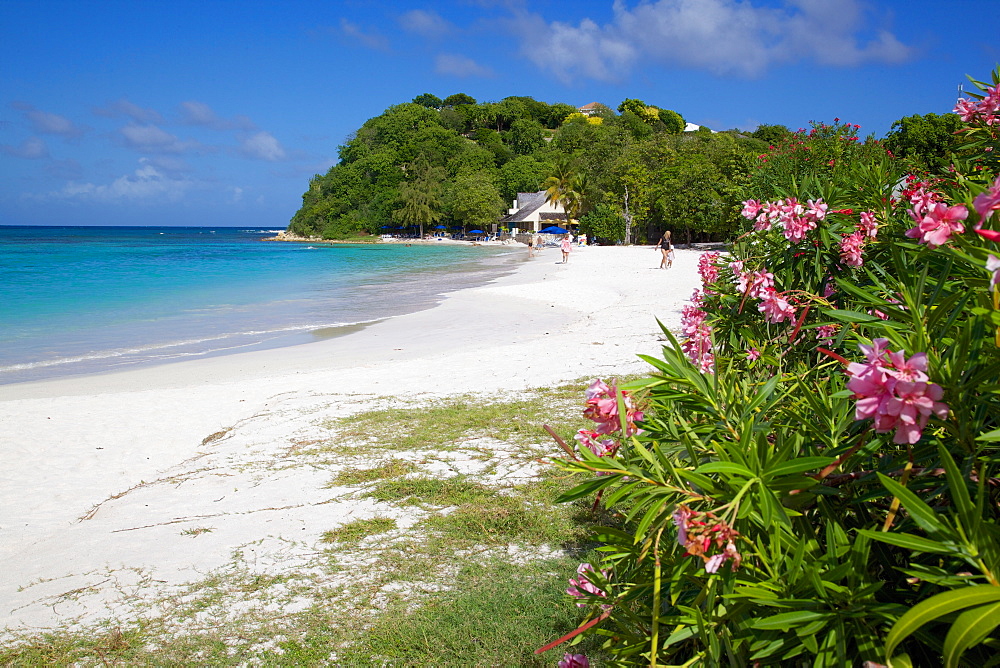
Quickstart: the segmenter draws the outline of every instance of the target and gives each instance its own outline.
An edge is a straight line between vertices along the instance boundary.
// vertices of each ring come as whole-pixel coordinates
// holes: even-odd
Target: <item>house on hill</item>
[[[519,193],[508,213],[500,222],[508,227],[529,232],[536,232],[551,225],[565,226],[568,220],[565,210],[561,205],[547,202],[544,190],[533,193]]]
[[[578,112],[586,116],[590,116],[595,114],[599,112],[604,105],[596,102],[592,102],[582,106],[578,108]]]

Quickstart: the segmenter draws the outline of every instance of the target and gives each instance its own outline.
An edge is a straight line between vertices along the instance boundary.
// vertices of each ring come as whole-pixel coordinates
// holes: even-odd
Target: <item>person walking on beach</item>
[[[534,245],[535,243],[535,235],[530,235],[527,242],[528,250],[528,254],[529,258],[534,257],[535,253]]]
[[[671,239],[671,231],[666,230],[658,243],[658,248],[660,249],[662,256],[660,267],[660,269],[671,268],[674,257],[674,251]]]
[[[572,248],[572,243],[570,239],[570,234],[565,234],[560,244],[560,248],[562,253],[562,263],[565,264],[568,262],[568,258]]]

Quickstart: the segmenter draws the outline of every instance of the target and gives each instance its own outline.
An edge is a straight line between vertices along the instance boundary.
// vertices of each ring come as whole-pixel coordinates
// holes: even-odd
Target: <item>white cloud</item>
[[[377,50],[389,50],[389,40],[384,36],[375,32],[367,32],[345,18],[341,18],[340,23],[340,33],[359,42],[369,48]]]
[[[48,149],[44,141],[37,137],[29,137],[18,146],[6,145],[0,145],[0,153],[17,157],[28,159],[37,159],[49,157]]]
[[[435,60],[435,70],[438,74],[462,77],[486,77],[493,76],[493,71],[464,56],[453,54],[439,54]]]
[[[30,104],[21,102],[14,102],[10,105],[16,109],[22,111],[25,117],[31,124],[33,129],[36,133],[57,135],[69,139],[74,139],[80,137],[86,132],[86,128],[77,125],[66,117],[40,110]]]
[[[100,116],[109,117],[116,117],[125,116],[138,123],[162,123],[164,119],[158,112],[152,109],[140,107],[125,98],[120,98],[119,100],[109,103],[104,107],[94,108],[94,113]]]
[[[274,136],[264,130],[256,133],[249,135],[241,139],[241,152],[247,157],[272,161],[284,160],[287,156],[285,150]]]
[[[623,79],[634,66],[650,64],[685,67],[706,71],[716,75],[758,76],[774,65],[808,60],[826,66],[855,66],[867,63],[901,63],[910,57],[913,51],[885,29],[864,35],[865,19],[861,0],[790,0],[781,8],[755,6],[751,1],[729,0],[658,0],[629,7],[621,0],[615,0],[613,20],[603,26],[585,18],[576,25],[559,21],[548,23],[537,14],[517,10],[509,25],[521,42],[523,55],[567,83],[580,77],[614,82]]]
[[[222,131],[237,129],[248,131],[256,129],[255,125],[247,116],[239,115],[230,120],[219,117],[207,104],[197,101],[185,101],[180,104],[181,116],[181,121],[186,124],[206,127],[212,129]]]
[[[141,152],[152,153],[181,153],[196,150],[202,147],[195,141],[182,141],[174,135],[169,133],[154,125],[143,125],[129,124],[119,130],[127,146]]]
[[[452,32],[455,27],[435,12],[416,9],[407,12],[399,17],[399,24],[404,30],[427,38],[434,39],[440,38]]]
[[[167,176],[143,158],[140,162],[140,166],[134,173],[122,176],[107,184],[96,185],[92,183],[70,182],[56,195],[63,198],[108,202],[167,201],[178,201],[193,184],[185,179],[174,179]]]

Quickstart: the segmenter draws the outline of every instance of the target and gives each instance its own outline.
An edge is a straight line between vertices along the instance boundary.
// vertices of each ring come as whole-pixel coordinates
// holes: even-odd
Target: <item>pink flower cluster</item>
[[[712,512],[696,512],[683,504],[679,504],[672,516],[677,532],[678,543],[684,547],[688,555],[702,557],[706,573],[716,573],[727,560],[732,560],[731,570],[736,572],[743,558],[736,548],[735,541],[739,534],[723,520],[718,519]],[[721,551],[708,554],[714,548]]]
[[[989,240],[1000,243],[1000,232],[993,230],[985,230],[981,229],[983,224],[992,216],[994,211],[1000,210],[1000,176],[998,176],[994,183],[985,191],[976,196],[972,205],[980,218],[974,226],[974,230],[980,235]]]
[[[712,350],[712,330],[710,325],[706,322],[707,314],[701,307],[702,298],[698,290],[692,296],[692,305],[685,305],[682,310],[681,329],[684,339],[681,345],[683,351],[691,362],[700,368],[702,373],[712,373],[714,369],[714,356]]]
[[[942,245],[947,242],[953,233],[961,233],[966,231],[962,222],[968,215],[968,210],[964,205],[960,204],[949,207],[945,203],[937,202],[922,210],[915,206],[910,212],[911,216],[918,225],[905,233],[907,237],[918,239],[932,248]]]
[[[852,234],[844,235],[840,243],[840,256],[844,263],[852,267],[860,267],[863,263],[862,253],[865,240],[865,234],[860,230],[855,230]]]
[[[698,262],[698,269],[703,285],[707,286],[717,281],[719,274],[719,269],[716,263],[721,254],[717,252],[709,252],[701,255]]]
[[[557,668],[590,668],[589,658],[582,654],[577,654],[565,653],[563,659],[557,663]]]
[[[591,430],[580,429],[574,437],[581,447],[586,447],[594,454],[599,457],[613,457],[617,449],[617,442],[613,439],[599,439],[600,433]],[[597,472],[598,476],[610,474],[604,472]]]
[[[963,221],[968,215],[968,209],[962,204],[949,207],[943,200],[940,194],[932,190],[929,183],[916,181],[911,175],[908,179],[908,187],[903,193],[912,205],[909,214],[917,225],[905,233],[907,237],[916,239],[932,248],[943,245],[953,233],[961,233],[965,231]]]
[[[743,271],[744,265],[742,261],[734,261],[729,265],[734,274],[737,290],[741,293],[754,298],[760,298],[764,295],[768,288],[773,288],[774,284],[774,275],[764,269],[754,272]]]
[[[804,205],[795,198],[791,198],[781,201],[761,203],[754,200],[746,200],[741,214],[749,220],[755,220],[754,229],[759,231],[771,229],[773,225],[780,225],[784,235],[792,244],[801,242],[809,231],[817,227],[817,223],[825,218],[829,206],[822,199],[810,200]]]
[[[615,385],[609,385],[598,379],[594,379],[590,384],[585,392],[585,405],[584,416],[598,424],[596,429],[591,433],[595,435],[608,434],[622,429],[619,413],[618,397],[620,395],[627,414],[625,433],[629,437],[641,431],[636,427],[635,422],[643,419],[643,413],[637,410],[629,393],[625,391],[619,391]],[[599,457],[603,455],[595,451]],[[590,447],[590,443],[585,444]]]
[[[986,269],[992,273],[990,286],[993,288],[1000,284],[1000,259],[992,254],[989,254],[986,265]]]
[[[873,212],[865,212],[860,213],[860,221],[852,234],[843,235],[840,244],[840,257],[845,264],[852,267],[860,267],[863,263],[863,246],[869,238],[874,238],[877,234],[878,226]]]
[[[590,563],[581,563],[577,570],[578,577],[569,579],[569,587],[566,591],[566,593],[576,598],[586,598],[590,596],[595,596],[607,598],[607,594],[595,585],[587,578],[596,572]],[[600,573],[606,581],[609,576],[609,570],[602,570]],[[586,607],[587,603],[581,602],[576,604],[579,607]],[[611,605],[601,605],[602,609],[610,609]]]
[[[761,301],[758,306],[758,310],[765,315],[768,322],[774,324],[778,324],[787,320],[793,321],[795,317],[795,308],[788,300],[784,293],[778,292],[773,286],[765,289],[760,297]]]
[[[816,328],[816,339],[819,340],[820,344],[827,344],[832,342],[837,330],[837,326],[833,325],[823,325]]]
[[[978,101],[970,98],[959,98],[953,111],[960,116],[965,123],[980,122],[986,125],[993,125],[1000,124],[1000,86],[994,86],[986,89],[983,99]]]
[[[932,414],[941,419],[947,418],[950,407],[939,401],[944,393],[940,386],[930,382],[926,373],[927,357],[925,353],[917,353],[907,359],[902,351],[894,352],[888,349],[889,340],[882,338],[874,340],[871,346],[861,345],[860,348],[866,357],[866,364],[852,363],[847,366],[849,377],[847,388],[853,392],[857,401],[855,416],[857,420],[874,418],[876,432],[885,433],[895,430],[893,442],[915,444],[920,438],[923,430]]]

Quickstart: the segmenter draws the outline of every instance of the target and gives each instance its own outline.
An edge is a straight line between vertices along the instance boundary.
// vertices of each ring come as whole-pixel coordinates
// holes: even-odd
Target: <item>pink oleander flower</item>
[[[695,291],[691,301],[694,305],[686,305],[682,308],[681,329],[684,339],[681,344],[682,350],[691,362],[700,368],[702,373],[712,373],[714,369],[714,356],[712,350],[712,328],[706,321],[707,315],[700,307],[702,297],[699,291]]]
[[[740,534],[725,521],[718,518],[711,512],[696,512],[683,504],[679,504],[673,514],[672,518],[678,532],[678,543],[684,547],[688,555],[700,557],[704,562],[705,572],[715,574],[726,560],[732,560],[732,571],[736,571],[742,560],[734,541]],[[721,552],[710,553],[721,548]]]
[[[862,250],[865,238],[864,234],[861,230],[857,230],[849,235],[844,235],[840,244],[840,256],[844,263],[852,267],[859,267],[863,265]]]
[[[783,294],[778,292],[773,287],[766,289],[758,306],[758,310],[765,315],[767,321],[773,324],[778,324],[787,320],[793,320],[795,315],[795,309],[788,301]]]
[[[951,234],[964,232],[964,226],[961,221],[968,217],[968,209],[962,204],[949,207],[941,202],[931,205],[921,217],[914,211],[910,214],[919,225],[905,232],[907,237],[918,239],[932,248],[942,245],[950,238]]]
[[[761,208],[760,202],[750,199],[743,202],[743,208],[741,214],[744,217],[751,220],[756,217]]]
[[[860,215],[860,222],[858,226],[858,230],[862,231],[864,235],[871,238],[875,238],[877,234],[878,226],[873,212],[862,212]]]
[[[832,276],[828,276],[824,284],[823,289],[823,297],[828,299],[836,294],[837,292],[834,286],[835,284]]]
[[[808,213],[816,222],[824,219],[829,206],[821,200],[823,199],[819,199],[817,200],[808,200]]]
[[[786,216],[783,220],[783,233],[787,240],[793,243],[798,243],[803,240],[808,232],[817,227],[816,222],[813,220],[804,216]]]
[[[719,267],[715,264],[721,253],[713,252],[709,252],[701,255],[698,262],[698,271],[701,277],[704,286],[710,285],[718,280],[719,274]]]
[[[770,219],[766,213],[760,213],[756,218],[754,226],[754,230],[759,231],[766,231],[771,229],[772,225]]]
[[[873,419],[875,431],[881,433],[895,431],[893,439],[895,443],[915,444],[920,438],[923,430],[932,414],[941,419],[947,419],[949,407],[940,401],[944,391],[937,384],[929,382],[927,374],[927,357],[925,353],[917,353],[907,359],[902,351],[890,351],[888,339],[875,339],[872,346],[859,346],[866,357],[866,364],[850,363],[846,369],[850,377],[846,387],[854,393],[856,401],[855,420]]]
[[[598,379],[594,379],[585,392],[585,405],[584,416],[598,424],[593,433],[600,435],[611,433],[622,429],[619,413],[618,395],[620,394],[627,413],[626,420],[625,435],[631,436],[641,431],[636,427],[635,422],[642,420],[644,416],[642,412],[637,410],[629,393],[625,391],[618,391],[615,385],[609,385]]]
[[[588,580],[588,576],[597,573],[589,563],[581,563],[577,570],[578,577],[569,579],[569,587],[566,591],[566,593],[576,598],[586,598],[589,596],[595,596],[607,598],[607,594]],[[609,576],[609,571],[601,569],[600,573],[606,581]],[[586,602],[581,602],[576,605],[583,608],[588,605]],[[611,605],[601,605],[602,609],[610,609]]]
[[[996,210],[1000,209],[1000,176],[998,176],[992,186],[987,190],[977,195],[973,202],[973,206],[979,216],[980,220],[976,224],[974,229],[978,231],[980,227]]]
[[[746,291],[750,297],[761,298],[766,294],[767,290],[774,288],[774,275],[764,269],[756,272],[752,272],[749,277],[749,282]]]
[[[990,284],[991,288],[996,287],[1000,282],[1000,258],[998,258],[992,254],[989,254],[985,269],[992,272],[992,275]]]
[[[761,355],[760,351],[755,348],[748,348],[746,351],[746,356],[749,361],[755,361],[760,358]]]
[[[603,457],[613,453],[615,449],[616,442],[612,439],[597,439],[601,434],[595,431],[580,429],[574,437],[580,445],[589,449],[594,454],[599,457]]]
[[[816,339],[822,344],[826,344],[832,342],[837,330],[836,325],[824,325],[816,328]]]
[[[590,668],[589,660],[585,655],[577,654],[565,653],[563,659],[557,663],[557,668]]]
[[[960,116],[963,122],[968,123],[974,119],[978,110],[978,106],[974,100],[967,98],[959,98],[953,111]]]

